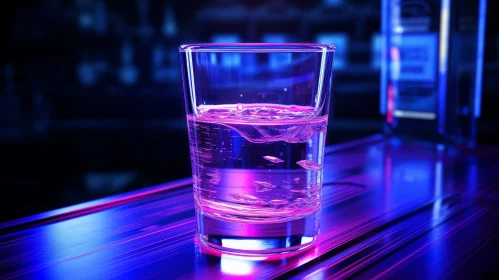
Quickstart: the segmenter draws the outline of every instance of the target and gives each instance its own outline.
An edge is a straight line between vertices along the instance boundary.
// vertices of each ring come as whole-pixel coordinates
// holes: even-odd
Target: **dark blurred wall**
[[[6,220],[163,182],[190,176],[190,167],[177,48],[179,44],[197,42],[311,42],[334,43],[337,47],[332,107],[335,120],[329,126],[328,144],[354,139],[381,131],[383,118],[378,114],[380,45],[379,41],[380,1],[340,0],[318,1],[234,1],[92,0],[44,0],[40,1],[6,1],[2,12],[7,23],[0,72],[0,147],[2,168],[0,172],[1,204],[10,211],[1,211],[0,220]],[[489,13],[487,29],[483,116],[481,122],[480,142],[491,144],[491,140],[483,135],[497,133],[498,81],[492,77],[499,77],[498,31]],[[498,4],[489,2],[489,12]]]

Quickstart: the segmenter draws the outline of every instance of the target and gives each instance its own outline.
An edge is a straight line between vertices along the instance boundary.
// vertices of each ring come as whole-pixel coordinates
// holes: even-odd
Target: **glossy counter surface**
[[[320,279],[357,277],[372,279],[393,277],[398,278],[479,278],[499,269],[499,149],[483,147],[442,151],[422,143],[406,142],[376,136],[327,148],[321,215],[321,232],[315,246],[302,252],[276,257],[243,257],[220,254],[204,247],[194,238],[195,226],[192,192],[189,179],[176,181],[130,193],[73,206],[5,223],[0,225],[0,279],[20,278],[57,279],[108,279],[112,278],[143,279],[201,278],[210,279],[227,277],[264,279],[280,277],[301,279],[306,278]]]

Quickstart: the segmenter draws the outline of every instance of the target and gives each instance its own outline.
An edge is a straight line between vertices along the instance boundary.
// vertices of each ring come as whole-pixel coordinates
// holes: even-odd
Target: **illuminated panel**
[[[381,34],[380,36],[381,40],[380,44],[381,51],[380,56],[381,54],[380,69],[381,67],[380,76],[380,96],[379,111],[383,116],[386,112],[387,101],[388,87],[388,74],[387,57],[388,41],[387,43],[389,29],[388,28],[389,17],[388,0],[382,0],[381,4],[382,8],[381,29]]]
[[[400,118],[411,118],[415,119],[432,120],[436,119],[436,114],[431,112],[425,112],[409,111],[399,110],[395,110],[394,112],[394,116]]]
[[[178,29],[177,25],[175,21],[176,20],[175,15],[173,8],[169,6],[169,7],[166,8],[162,30],[163,35],[169,37],[177,35],[178,31]]]
[[[134,46],[126,42],[121,49],[121,60],[122,64],[119,71],[119,77],[123,84],[127,85],[131,85],[137,83],[138,79],[138,68],[133,64],[134,50]]]
[[[269,43],[286,43],[288,40],[288,36],[284,34],[276,33],[267,33],[269,34],[264,34],[262,37],[262,42]]]
[[[372,36],[371,41],[371,67],[375,69],[379,69],[381,65],[382,51],[382,40],[381,35],[378,33]]]
[[[97,74],[91,62],[81,62],[78,66],[78,78],[81,84],[86,86],[93,85],[96,83],[97,79]]]
[[[211,41],[214,43],[236,43],[241,42],[241,39],[239,35],[235,34],[216,34],[211,37]]]
[[[344,1],[342,0],[323,0],[323,5],[327,7],[333,7],[340,6],[342,5]]]
[[[291,53],[274,53],[269,55],[269,66],[274,69],[278,69],[278,68],[287,66],[287,65],[291,64],[292,60],[292,56]],[[266,43],[284,43],[288,41],[288,36],[284,34],[276,33],[271,33],[267,34],[262,35],[262,41]]]
[[[177,64],[178,54],[176,50],[167,48],[160,43],[157,43],[154,47],[152,51],[152,62],[153,66],[152,77],[154,81],[160,83],[164,81],[173,80],[177,80],[179,72]]]
[[[233,67],[237,67],[241,65],[241,55],[237,53],[221,53],[220,55],[221,61],[221,65],[228,68]],[[241,42],[240,36],[236,34],[231,34],[216,34],[211,37],[212,42],[217,43],[237,43]],[[216,57],[213,53],[210,59],[212,64],[216,64],[217,60],[216,61]]]
[[[316,40],[317,43],[326,44],[333,44],[336,48],[334,60],[334,66],[335,70],[344,69],[347,65],[347,57],[349,41],[347,35],[342,33],[321,33],[317,35]]]
[[[438,102],[438,97],[435,93],[434,87],[437,80],[437,62],[438,56],[437,52],[438,40],[438,35],[435,33],[416,33],[414,34],[403,34],[400,39],[399,56],[399,68],[398,79],[392,76],[392,80],[398,80],[397,98],[395,106],[395,110],[405,111],[393,114],[400,117],[433,120],[437,118],[436,110]],[[392,63],[396,62],[395,56],[392,55]],[[398,73],[393,68],[391,74]]]
[[[480,0],[479,5],[478,31],[477,38],[478,42],[477,43],[476,68],[475,81],[475,88],[474,111],[474,115],[477,119],[481,114],[481,103],[482,87],[483,64],[484,51],[485,29],[486,8],[487,0]]]
[[[447,77],[448,46],[450,10],[450,0],[442,0],[441,3],[440,26],[439,51],[439,74],[438,97],[438,115],[441,116],[438,121],[438,129],[439,133],[445,133],[445,109],[446,111],[445,101]]]
[[[437,41],[437,35],[433,33],[426,33],[424,34],[412,34],[410,35],[406,34],[402,37],[400,49],[400,74],[399,81],[419,81],[430,82],[435,80],[437,55],[436,51]]]
[[[278,69],[281,67],[291,64],[292,60],[292,54],[290,53],[271,53],[273,54],[269,54],[269,66],[274,69]]]

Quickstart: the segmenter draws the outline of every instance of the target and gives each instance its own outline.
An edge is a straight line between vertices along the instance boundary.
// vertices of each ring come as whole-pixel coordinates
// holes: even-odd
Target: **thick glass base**
[[[304,249],[314,244],[316,240],[319,230],[319,217],[320,211],[298,219],[290,221],[278,223],[251,223],[249,222],[217,219],[203,215],[198,210],[196,213],[199,240],[204,244],[215,249],[225,252],[246,255],[258,255],[281,254]]]

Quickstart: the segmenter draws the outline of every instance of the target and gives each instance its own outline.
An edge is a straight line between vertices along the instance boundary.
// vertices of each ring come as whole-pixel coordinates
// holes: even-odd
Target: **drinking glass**
[[[319,232],[319,221],[325,140],[327,128],[335,46],[322,44],[190,44],[180,46],[181,63],[192,168],[193,187],[198,237],[203,244],[226,252],[255,255],[284,253],[306,248],[314,243]]]

